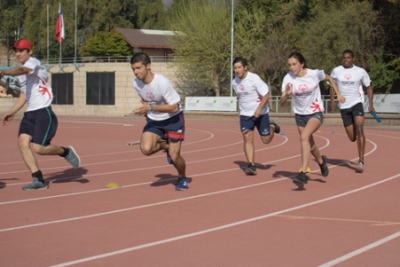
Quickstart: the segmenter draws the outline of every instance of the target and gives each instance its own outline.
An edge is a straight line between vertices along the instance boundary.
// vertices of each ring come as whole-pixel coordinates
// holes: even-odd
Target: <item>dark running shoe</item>
[[[167,156],[167,160],[169,164],[173,164],[173,162],[170,156],[169,155],[169,148],[165,149],[165,151]]]
[[[39,181],[39,179],[35,177],[34,178],[32,183],[26,186],[22,187],[22,189],[26,191],[30,190],[34,190],[47,189],[48,187],[47,183],[45,181],[43,182]]]
[[[299,174],[294,177],[293,180],[295,182],[303,184],[307,184],[308,183],[306,174],[303,172],[299,172]]]
[[[188,188],[188,182],[186,177],[178,177],[178,179],[175,189],[176,191],[180,191],[187,190]]]
[[[274,132],[278,134],[280,133],[280,127],[275,121],[271,119],[270,122],[270,126],[271,124],[274,125],[275,129]]]
[[[329,173],[329,168],[327,166],[327,159],[325,155],[322,156],[323,163],[320,166],[319,164],[321,171],[323,177],[327,177]]]
[[[245,170],[244,172],[249,175],[256,175],[257,173],[256,168],[253,164],[249,163],[249,164]]]

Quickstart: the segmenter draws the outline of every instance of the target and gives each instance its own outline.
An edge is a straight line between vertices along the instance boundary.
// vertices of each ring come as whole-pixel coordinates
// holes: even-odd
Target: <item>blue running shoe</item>
[[[22,189],[26,191],[30,190],[47,189],[48,187],[47,183],[45,182],[40,182],[38,178],[34,177],[32,183],[26,186],[22,187]]]
[[[165,149],[165,151],[167,156],[167,160],[169,164],[173,164],[173,162],[170,156],[169,155],[169,148]]]
[[[178,179],[175,189],[176,191],[180,191],[187,190],[188,188],[188,182],[186,177],[178,177]]]

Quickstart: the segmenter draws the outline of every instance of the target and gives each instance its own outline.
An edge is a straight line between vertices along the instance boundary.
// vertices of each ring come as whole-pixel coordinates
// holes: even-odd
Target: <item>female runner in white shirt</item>
[[[302,170],[293,180],[298,183],[307,184],[307,178],[305,174],[308,167],[310,159],[310,151],[321,167],[321,172],[324,177],[328,176],[329,172],[326,161],[326,156],[321,156],[319,150],[314,141],[313,137],[313,133],[317,131],[322,124],[323,120],[323,113],[324,109],[321,97],[319,82],[325,80],[331,84],[338,96],[338,101],[343,104],[346,100],[341,96],[333,79],[322,70],[307,69],[306,61],[300,53],[294,52],[288,56],[288,64],[290,71],[283,79],[282,88],[282,96],[279,105],[284,106],[290,95],[292,95],[292,109],[295,114],[296,122],[300,136],[301,144],[302,166]]]

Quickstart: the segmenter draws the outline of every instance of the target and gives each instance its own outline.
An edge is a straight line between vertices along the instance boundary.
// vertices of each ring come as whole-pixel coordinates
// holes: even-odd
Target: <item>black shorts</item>
[[[359,103],[354,106],[350,108],[340,110],[344,126],[345,127],[347,127],[353,124],[354,122],[354,118],[357,116],[363,116],[364,118],[364,111],[363,104],[361,103]]]
[[[161,121],[157,121],[147,118],[147,123],[144,128],[142,132],[150,132],[154,133],[158,135],[164,139],[168,139],[168,138],[172,141],[184,141],[185,124],[183,112],[182,112],[168,119]]]
[[[57,130],[58,125],[58,121],[56,116],[52,110],[50,106],[49,107],[27,112],[24,113],[24,116],[21,122],[18,136],[22,134],[26,134],[32,136],[33,138],[31,142],[43,146],[49,146],[50,142],[55,135]]]

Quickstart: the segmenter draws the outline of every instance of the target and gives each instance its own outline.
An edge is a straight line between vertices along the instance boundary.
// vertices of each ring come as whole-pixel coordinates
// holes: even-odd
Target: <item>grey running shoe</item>
[[[359,161],[357,167],[357,171],[358,171],[362,173],[364,172],[364,163],[361,161]]]
[[[40,182],[38,178],[34,177],[32,183],[26,186],[22,187],[22,189],[26,191],[29,190],[48,189],[48,186],[46,182]]]
[[[327,177],[329,173],[329,168],[327,166],[327,159],[325,155],[322,156],[323,163],[320,165],[319,165],[321,169],[321,172],[323,177]]]
[[[249,164],[245,170],[244,172],[249,175],[256,175],[257,173],[255,166],[253,164],[249,163]]]
[[[68,154],[65,158],[73,167],[74,169],[78,169],[80,165],[81,160],[80,159],[80,158],[72,146],[66,147],[70,150]]]
[[[270,119],[270,126],[271,124],[274,125],[275,129],[274,132],[278,134],[280,133],[280,127],[274,120]]]
[[[297,176],[296,174],[296,177],[293,178],[293,180],[296,184],[297,181],[297,183],[306,184],[308,183],[306,174],[304,172],[300,172]]]

